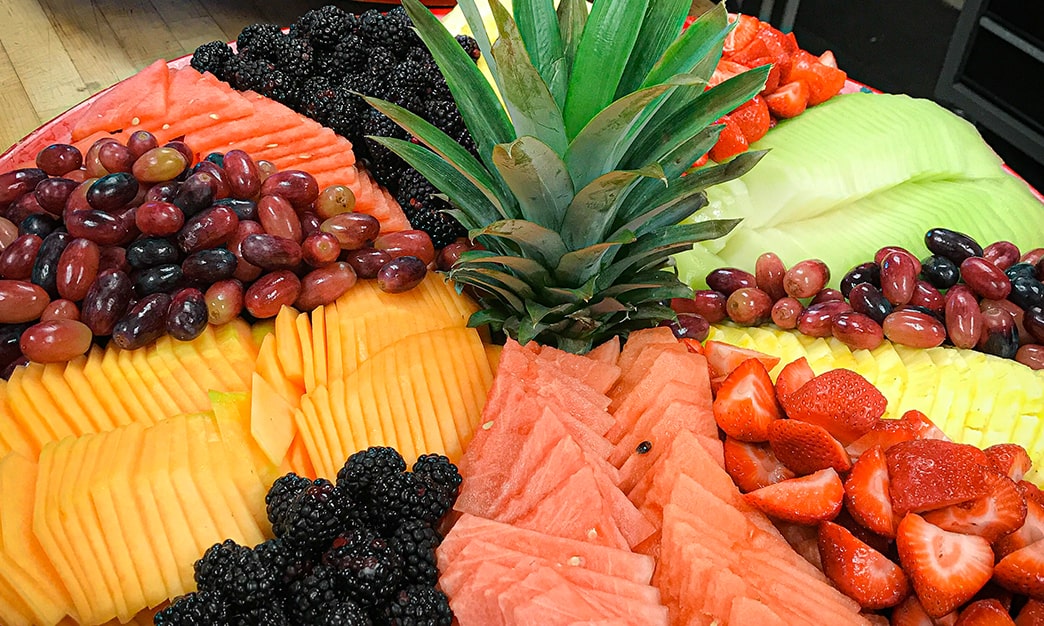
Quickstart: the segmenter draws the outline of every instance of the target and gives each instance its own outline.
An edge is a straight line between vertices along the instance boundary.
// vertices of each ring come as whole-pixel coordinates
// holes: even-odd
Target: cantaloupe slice
[[[31,458],[37,456],[39,448],[35,443],[27,428],[23,427],[15,417],[8,400],[7,385],[0,384],[0,457],[5,456],[11,452],[17,452]]]
[[[245,527],[241,527],[236,517],[231,514],[216,484],[224,479],[228,469],[212,466],[207,442],[208,438],[207,423],[215,421],[204,415],[195,415],[176,419],[184,433],[186,454],[185,460],[188,474],[195,488],[191,493],[191,497],[198,498],[195,504],[198,509],[207,511],[214,522],[214,537],[231,538],[238,541],[244,535]]]
[[[59,410],[45,398],[41,398],[35,379],[36,371],[42,366],[39,364],[30,364],[29,366],[14,368],[7,384],[8,400],[15,418],[32,434],[37,450],[46,442],[55,440],[74,433],[63,419]],[[43,412],[38,408],[38,404],[43,405]],[[37,393],[28,393],[33,390]]]
[[[255,373],[252,380],[250,399],[250,433],[262,451],[273,464],[282,464],[286,458],[291,445],[297,433],[297,426],[294,420],[294,407],[283,397],[260,375]]]
[[[308,315],[311,327],[311,360],[315,386],[329,384],[329,374],[327,365],[328,359],[328,341],[326,323],[325,306],[320,305]]]
[[[334,429],[331,408],[330,391],[325,387],[321,387],[302,397],[300,409],[295,410],[295,423],[304,440],[309,455],[319,476],[329,478],[335,465],[333,458],[334,450],[340,451],[342,444],[338,441],[331,440],[329,431]],[[346,422],[341,427],[350,433],[350,425]]]
[[[33,626],[34,622],[33,611],[9,582],[0,573],[0,623],[10,626]]]
[[[323,309],[326,349],[326,358],[324,365],[327,385],[330,381],[344,377],[344,347],[342,343],[339,308],[336,301],[327,305]]]
[[[278,353],[277,336],[273,333],[265,337],[261,344],[256,363],[256,373],[266,381],[280,397],[286,401],[291,407],[296,408],[300,407],[300,400],[303,390],[290,380],[283,372]]]
[[[109,412],[99,395],[105,391],[93,387],[85,376],[84,369],[87,362],[87,356],[79,356],[62,365],[55,364],[53,371],[64,379],[61,386],[45,378],[45,385],[54,396],[56,389],[64,389],[71,397],[75,397],[82,406],[84,411],[95,426],[97,432],[113,429],[129,422],[121,421],[125,413]]]
[[[248,390],[253,369],[251,369],[244,378],[244,372],[238,371],[226,354],[218,344],[214,325],[208,325],[204,331],[198,337],[187,343],[193,348],[210,375],[213,377],[208,384],[208,390],[229,391]]]
[[[280,470],[284,472],[292,472],[298,475],[313,479],[317,478],[315,467],[310,458],[301,436],[300,432],[297,432],[286,455],[285,462],[285,471]]]
[[[301,390],[297,394],[304,393],[305,385],[303,349],[297,327],[298,311],[289,307],[283,307],[275,317],[275,328],[276,350],[281,369],[287,379]]]
[[[202,437],[202,445],[205,447],[211,469],[209,476],[200,469],[196,469],[197,482],[204,484],[209,482],[219,496],[226,512],[235,520],[238,530],[237,534],[228,536],[245,545],[255,545],[265,539],[265,534],[259,522],[259,517],[265,517],[263,499],[248,501],[246,497],[256,495],[258,489],[256,480],[245,490],[239,488],[237,478],[249,474],[249,469],[236,466],[228,451],[228,447],[221,437],[217,426],[212,419],[189,422],[195,438]]]
[[[167,408],[167,416],[198,411],[208,407],[207,389],[196,378],[194,371],[190,371],[184,367],[174,353],[173,339],[168,335],[159,339],[155,344],[141,349],[152,371],[156,375],[159,385],[165,389],[173,405]]]
[[[213,416],[224,442],[242,456],[241,462],[255,473],[263,483],[267,484],[275,480],[279,463],[268,458],[251,434],[251,395],[246,392],[211,392],[209,395]]]
[[[105,355],[111,353],[111,359],[115,359],[116,355],[113,351],[108,351],[98,346],[92,346],[82,367],[82,377],[88,386],[94,390],[105,411],[111,415],[114,422],[122,424],[128,424],[133,422],[131,407],[126,406],[114,386],[114,379],[110,378],[108,368],[103,365]],[[67,370],[66,376],[70,378],[70,385],[76,389],[83,385],[83,382],[76,383],[72,382],[77,376],[75,370]]]
[[[74,392],[64,376],[65,369],[78,367],[73,363],[49,363],[44,366],[40,375],[41,385],[49,397],[61,399],[60,405],[70,421],[74,423],[77,429],[77,434],[92,432],[101,432],[113,429],[119,425],[102,409],[92,390],[88,393],[81,394]]]
[[[318,386],[316,378],[316,363],[314,355],[313,338],[313,330],[309,316],[306,312],[296,315],[294,322],[298,337],[297,342],[301,352],[301,370],[304,389],[306,393]]]
[[[176,404],[149,363],[146,349],[132,350],[107,349],[102,365],[112,362],[115,366],[109,366],[110,375],[114,376],[114,384],[128,405],[134,418],[146,425],[150,425],[179,412]],[[115,383],[119,380],[122,384]]]

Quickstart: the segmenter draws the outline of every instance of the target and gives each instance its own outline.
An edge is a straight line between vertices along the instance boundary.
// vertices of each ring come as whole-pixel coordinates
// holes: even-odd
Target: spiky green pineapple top
[[[671,255],[729,232],[738,222],[729,219],[679,225],[706,204],[705,187],[743,175],[762,155],[750,152],[722,165],[689,172],[691,164],[715,143],[720,128],[713,123],[761,90],[769,67],[749,71],[708,90],[707,81],[716,67],[730,26],[723,2],[683,31],[690,0],[600,0],[589,10],[586,0],[561,0],[556,12],[552,0],[518,0],[510,14],[497,0],[489,0],[500,36],[491,43],[474,0],[458,2],[490,67],[500,97],[448,31],[418,0],[402,2],[440,67],[478,149],[478,159],[419,117],[388,102],[370,98],[370,103],[419,139],[422,144],[375,136],[433,182],[454,206],[452,212],[482,249],[466,253],[449,273],[458,286],[473,286],[483,308],[470,319],[470,325],[488,324],[523,343],[533,340],[582,353],[600,341],[674,317],[665,301],[692,293],[669,269]]]

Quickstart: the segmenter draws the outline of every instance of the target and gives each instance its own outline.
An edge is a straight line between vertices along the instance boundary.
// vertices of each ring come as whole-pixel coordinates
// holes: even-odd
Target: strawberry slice
[[[1002,558],[1018,550],[1044,539],[1044,505],[1028,496],[1025,500],[1026,508],[1026,517],[1024,523],[1015,531],[996,540],[994,544],[994,550],[998,557]]]
[[[1014,443],[1005,443],[991,446],[984,450],[993,467],[1016,482],[1022,481],[1023,477],[1032,467],[1032,461],[1024,447]]]
[[[808,105],[812,106],[822,103],[839,93],[844,86],[847,76],[845,72],[841,70],[822,63],[815,55],[803,50],[798,50],[791,58],[791,63],[788,71],[784,67],[783,76],[784,81],[801,81],[807,83],[809,90]]]
[[[768,132],[771,119],[769,110],[763,98],[755,95],[751,100],[738,107],[727,116],[738,126],[748,144],[752,144],[763,137]]]
[[[778,460],[769,445],[761,443],[750,443],[726,436],[723,445],[725,468],[736,485],[745,493],[792,478],[796,475]]]
[[[857,522],[877,534],[894,539],[898,520],[894,514],[889,491],[890,484],[885,454],[880,447],[874,447],[866,452],[856,461],[844,483],[846,509]]]
[[[937,439],[950,440],[922,411],[912,409],[907,411],[898,419],[888,419],[882,418],[875,423],[869,432],[850,444],[847,448],[848,452],[854,457],[859,457],[865,450],[878,445],[885,451],[895,443],[917,439]]]
[[[908,512],[922,512],[940,508],[981,497],[989,493],[990,485],[987,479],[987,458],[982,451],[974,446],[933,439],[900,442],[892,446],[885,452],[889,471],[891,497],[894,510],[900,517]]]
[[[925,519],[945,530],[982,536],[992,543],[1001,537],[1020,528],[1024,524],[1027,513],[1026,500],[1012,480],[1007,476],[989,468],[986,473],[989,490],[987,494],[981,497],[924,513]]]
[[[703,346],[701,342],[695,339],[691,338],[681,338],[680,341],[686,348],[689,352],[702,355],[704,354],[704,350]]]
[[[1044,602],[1030,598],[1019,612],[1015,620],[1016,626],[1037,626],[1044,625]]]
[[[765,85],[759,93],[759,95],[764,96],[776,91],[781,83],[782,70],[777,59],[770,56],[762,56],[750,60],[749,66],[753,69],[767,65],[771,66],[767,75]]]
[[[999,600],[989,598],[972,602],[962,609],[954,626],[1015,626],[1015,622],[1011,618],[1007,610]]]
[[[722,59],[717,65],[712,75],[708,81],[707,88],[711,88],[737,75],[748,71],[750,68],[745,65],[731,61]]]
[[[718,389],[713,404],[713,413],[718,426],[728,435],[744,441],[759,442],[768,440],[768,426],[781,417],[775,397],[771,379],[764,365],[758,359],[747,359],[727,376]]]
[[[710,158],[716,162],[721,163],[735,156],[744,152],[749,148],[749,144],[740,127],[729,114],[722,117],[720,122],[724,124],[717,141],[709,152]]]
[[[928,522],[918,515],[913,513],[904,516],[897,529],[896,544],[901,565],[909,577],[923,608],[930,617],[942,617],[964,604],[986,585],[993,573],[994,555],[987,540],[979,536],[962,534],[946,531]]]
[[[1015,551],[1002,558],[997,564],[994,570],[994,578],[998,584],[1009,590],[1039,599],[1044,599],[1044,542],[1039,541]]]
[[[814,524],[821,521],[833,519],[841,509],[844,491],[840,478],[835,470],[828,468],[806,476],[786,480],[746,493],[744,497],[748,503],[770,516],[782,520],[802,524]]]
[[[808,105],[809,95],[809,88],[805,82],[797,80],[786,82],[781,78],[781,84],[776,90],[764,96],[770,111],[776,118],[785,119],[796,117],[805,111]]]
[[[784,465],[799,475],[806,475],[830,467],[840,473],[847,472],[852,466],[850,458],[842,445],[824,428],[811,423],[788,419],[773,421],[768,427],[768,440],[774,454]]]
[[[761,361],[767,370],[773,369],[778,363],[780,358],[753,350],[743,348],[730,344],[712,340],[707,340],[704,346],[706,356],[711,377],[725,376],[729,374],[745,361],[752,358]]]
[[[756,17],[749,15],[738,14],[733,21],[733,27],[725,39],[722,53],[724,58],[730,58],[736,51],[745,47],[755,39],[759,30],[763,27],[763,23]]]
[[[1025,480],[1019,480],[1017,485],[1021,493],[1028,499],[1033,499],[1043,506],[1044,506],[1044,492],[1036,485]]]
[[[831,522],[822,522],[819,526],[818,545],[824,573],[839,590],[860,604],[863,609],[876,610],[895,606],[910,594],[910,585],[906,575],[900,567],[882,554],[856,537],[844,527]]]
[[[858,373],[848,369],[834,369],[815,377],[794,392],[783,397],[783,408],[788,417],[822,426],[843,444],[849,444],[868,432],[883,414],[887,405],[887,400],[877,388]]]
[[[785,365],[778,375],[776,381],[776,394],[782,405],[783,398],[796,390],[816,376],[807,361],[806,357],[801,357]]]
[[[825,50],[818,58],[819,62],[829,67],[838,68],[838,64],[835,57],[834,53],[830,50]]]
[[[893,609],[891,615],[890,626],[954,626],[958,617],[958,613],[954,611],[940,618],[933,618],[926,613],[916,595],[910,595],[901,603]]]

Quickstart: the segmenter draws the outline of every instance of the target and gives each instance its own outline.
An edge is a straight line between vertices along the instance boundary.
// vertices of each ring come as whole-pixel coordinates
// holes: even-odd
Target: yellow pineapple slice
[[[906,368],[906,383],[904,392],[890,417],[899,417],[906,412],[913,409],[926,412],[930,409],[935,395],[938,391],[938,372],[930,356],[922,349],[909,348],[905,346],[894,346],[900,356]],[[937,423],[938,417],[929,415],[931,419]]]
[[[294,407],[269,384],[261,375],[254,373],[250,397],[250,434],[270,461],[275,464],[281,464],[287,456],[288,452],[297,433],[297,428],[294,418]]]
[[[871,354],[876,362],[878,371],[876,379],[871,380],[888,400],[885,416],[902,417],[897,412],[897,404],[905,391],[907,378],[906,367],[892,343],[885,341],[872,351]]]
[[[114,385],[117,380],[123,380],[122,374],[118,379],[111,377],[110,366],[104,366],[105,355],[109,354],[114,365],[116,356],[114,350],[105,350],[98,346],[92,346],[88,353],[82,369],[82,376],[88,386],[94,390],[105,411],[111,415],[115,423],[126,424],[133,423],[137,419],[130,417],[133,413],[130,406],[125,405],[121,394],[117,393]],[[73,379],[77,377],[75,371],[71,375],[67,369],[67,377],[71,376],[70,384],[75,389],[83,386],[83,382],[74,383]]]

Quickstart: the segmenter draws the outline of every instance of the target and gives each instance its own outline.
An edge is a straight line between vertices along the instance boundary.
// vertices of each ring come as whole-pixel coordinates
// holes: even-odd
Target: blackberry
[[[422,99],[418,90],[412,88],[408,85],[391,81],[390,85],[384,98],[386,100],[411,111],[416,112],[422,110]]]
[[[421,520],[407,520],[398,526],[389,539],[389,545],[399,554],[403,561],[403,568],[404,580],[407,584],[422,584],[433,585],[437,582],[438,574],[435,550],[442,540],[442,536],[428,522]]]
[[[392,193],[396,193],[402,173],[410,167],[398,156],[382,145],[370,139],[364,139],[361,143],[365,145],[368,156],[367,167],[377,181]],[[362,119],[360,133],[363,137],[370,136],[380,136],[409,139],[408,133],[385,115],[372,109]]]
[[[311,44],[303,39],[286,37],[281,43],[273,60],[277,68],[296,82],[303,83],[313,74],[317,55]]]
[[[384,47],[378,46],[369,49],[369,53],[366,62],[366,66],[369,71],[381,75],[390,75],[397,62],[394,54]]]
[[[358,136],[360,130],[363,107],[367,107],[364,101],[347,90],[342,88],[337,90],[336,95],[332,102],[324,125],[329,127],[342,136],[351,137]]]
[[[450,136],[455,137],[466,131],[464,121],[455,102],[451,100],[430,100],[426,102],[424,110],[421,115],[429,122]]]
[[[331,48],[354,28],[354,21],[348,13],[336,5],[327,5],[317,9],[311,10],[305,13],[297,22],[307,31],[308,37],[312,44],[318,48]]]
[[[424,477],[437,487],[441,489],[455,502],[462,480],[459,470],[446,456],[439,454],[425,454],[420,456],[414,464],[412,469],[413,473]]]
[[[447,597],[444,593],[430,585],[411,585],[399,591],[387,608],[385,614],[389,626],[450,626],[453,616]]]
[[[232,540],[228,539],[209,548],[194,566],[194,576],[198,591],[215,593],[225,598],[231,605],[248,607],[261,605],[273,595],[276,587],[276,572],[265,565],[251,548],[239,545]]]
[[[230,75],[230,71],[235,55],[230,46],[221,41],[213,41],[200,45],[194,52],[190,64],[193,68],[202,73],[209,72],[221,80],[228,82]]]
[[[371,626],[373,623],[366,611],[356,603],[349,601],[341,601],[335,603],[326,609],[316,626]]]
[[[436,249],[442,248],[460,237],[466,236],[467,231],[459,222],[445,211],[451,208],[447,202],[432,195],[439,192],[427,179],[416,170],[408,168],[401,173],[396,198],[413,228],[425,231],[429,234]]]
[[[405,51],[411,48],[423,45],[416,33],[412,29],[413,23],[401,6],[397,6],[383,14],[375,10],[368,10],[361,15],[359,29],[360,33],[371,46],[382,46],[392,50]]]
[[[324,566],[331,568],[333,575],[351,599],[366,607],[380,606],[400,587],[403,576],[403,560],[396,551],[389,546],[387,541],[371,530],[363,529],[356,529],[334,540],[330,549],[323,555],[322,562]]]
[[[373,446],[353,454],[347,459],[344,465],[339,471],[336,478],[337,486],[343,490],[354,500],[364,499],[369,496],[371,486],[378,480],[387,475],[399,474],[406,471],[406,464],[400,453],[392,447],[385,447]]]
[[[274,538],[263,542],[255,546],[254,550],[262,564],[275,572],[278,584],[285,585],[294,580],[302,578],[311,572],[314,566],[317,555],[314,550],[298,548],[285,543],[282,538]]]
[[[276,479],[265,495],[266,511],[269,522],[274,527],[282,523],[294,498],[312,484],[311,479],[299,476],[294,473],[289,473]]]
[[[296,624],[316,624],[327,607],[336,602],[346,599],[345,594],[339,586],[331,568],[319,565],[310,574],[301,579],[292,582],[289,586],[287,592],[287,606]]]
[[[365,70],[368,66],[368,51],[359,35],[349,34],[336,43],[332,49],[318,57],[317,68],[320,74],[338,83],[342,82],[349,74]]]
[[[213,592],[204,591],[190,593],[178,598],[166,608],[158,612],[154,617],[154,625],[159,626],[200,626],[206,624],[223,624],[227,622],[228,608],[224,600],[220,595]]]
[[[343,493],[327,480],[319,478],[294,498],[288,508],[286,515],[273,530],[275,535],[282,538],[291,547],[296,548],[322,550],[343,530],[344,511],[347,503]]]
[[[477,41],[468,35],[460,34],[455,37],[457,41],[468,54],[470,56],[477,61],[482,56]]]
[[[247,610],[237,611],[227,617],[227,626],[292,626],[292,623],[281,602],[274,601],[262,606],[251,608]]]
[[[433,88],[433,77],[429,66],[423,62],[419,62],[411,60],[407,60],[398,64],[392,69],[389,82],[393,85],[403,88],[419,98],[429,96]]]
[[[262,23],[255,23],[243,28],[236,40],[238,54],[248,54],[261,58],[271,60],[280,46],[281,41],[285,36],[280,27],[274,24]]]
[[[433,525],[437,524],[452,505],[452,500],[438,488],[421,476],[410,473],[404,473],[385,477],[372,486],[373,500],[377,511],[383,520],[383,529],[393,529],[404,521],[417,519],[426,521]]]
[[[342,82],[342,87],[363,95],[383,98],[386,96],[388,85],[387,76],[367,70],[350,74],[345,77]]]

